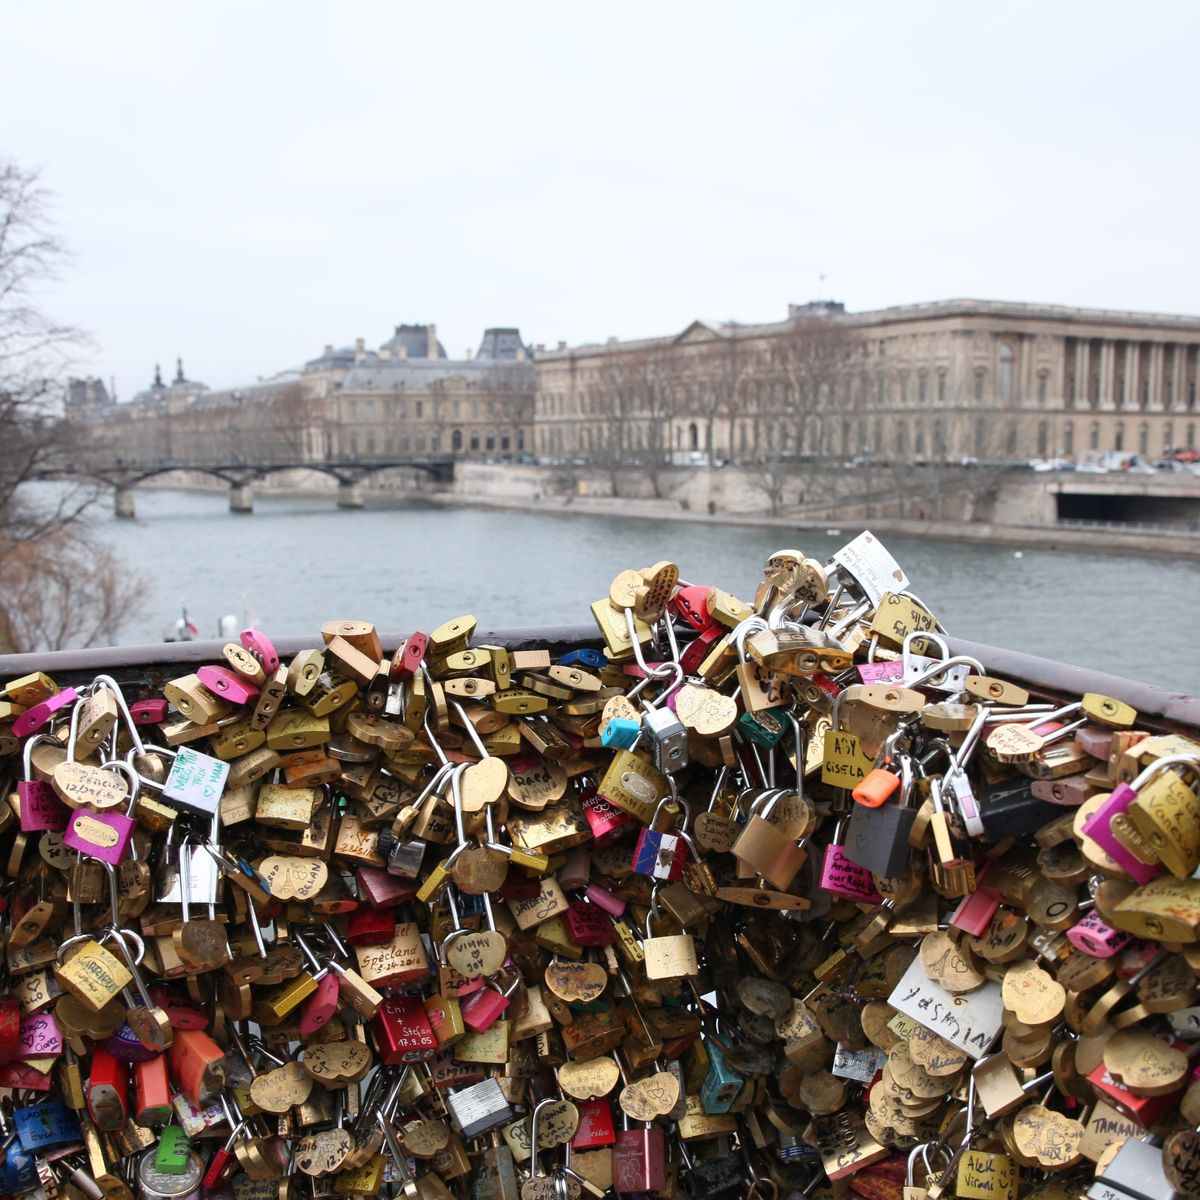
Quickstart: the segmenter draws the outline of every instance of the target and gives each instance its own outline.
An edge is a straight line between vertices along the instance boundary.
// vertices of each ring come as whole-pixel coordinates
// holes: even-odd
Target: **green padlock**
[[[190,1159],[190,1141],[181,1126],[171,1125],[163,1129],[155,1154],[155,1167],[158,1171],[172,1175],[182,1174],[188,1167]]]

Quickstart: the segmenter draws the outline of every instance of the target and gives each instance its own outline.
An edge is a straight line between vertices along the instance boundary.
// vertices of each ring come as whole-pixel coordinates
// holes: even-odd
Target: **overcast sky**
[[[457,357],[490,325],[518,325],[528,343],[580,342],[678,331],[692,319],[778,320],[789,302],[833,296],[855,309],[962,296],[1197,313],[1200,254],[1197,75],[1200,9],[1195,3],[675,3],[601,4],[206,3],[187,5],[111,2],[6,5],[0,78],[0,153],[41,168],[75,263],[48,300],[55,316],[87,327],[97,348],[87,366],[129,396],[182,354],[189,375],[216,386],[251,381],[360,336],[377,345],[397,322],[435,322],[448,352]]]

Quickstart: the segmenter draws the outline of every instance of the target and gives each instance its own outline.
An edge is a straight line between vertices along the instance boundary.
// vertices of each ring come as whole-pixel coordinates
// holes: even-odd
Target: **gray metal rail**
[[[1145,723],[1180,731],[1200,731],[1200,697],[1020,652],[956,638],[947,639],[952,652],[974,656],[994,675],[1019,683],[1038,694],[1071,698],[1090,691],[1112,696],[1133,706]],[[63,684],[89,679],[101,672],[140,677],[152,684],[205,662],[220,662],[222,641],[208,640],[0,656],[0,683],[34,671],[44,671]],[[478,629],[472,639],[475,644],[492,643],[518,649],[533,644],[562,648],[600,643],[594,625],[559,625],[539,627]],[[319,643],[317,638],[293,636],[272,639],[284,658]],[[381,634],[385,651],[391,653],[406,635]]]

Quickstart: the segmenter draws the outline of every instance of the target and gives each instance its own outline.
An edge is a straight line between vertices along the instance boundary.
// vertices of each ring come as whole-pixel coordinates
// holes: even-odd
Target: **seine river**
[[[690,582],[712,582],[751,599],[766,555],[787,544],[823,560],[860,530],[847,526],[838,534],[602,517],[397,504],[339,511],[332,497],[256,498],[254,515],[231,515],[225,495],[142,490],[136,492],[137,521],[121,521],[98,511],[95,529],[146,582],[144,612],[120,629],[121,642],[159,641],[186,606],[202,637],[215,637],[222,613],[252,619],[271,634],[314,634],[325,619],[363,618],[392,633],[428,627],[468,611],[489,627],[591,622],[588,603],[604,595],[617,571],[670,557]],[[1200,565],[1193,561],[1040,550],[887,538],[886,543],[922,597],[954,635],[1121,674],[1195,694],[1200,692],[1200,641],[1195,637]]]

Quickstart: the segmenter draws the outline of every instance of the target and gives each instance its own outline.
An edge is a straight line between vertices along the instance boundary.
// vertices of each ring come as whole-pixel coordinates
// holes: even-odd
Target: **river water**
[[[141,489],[136,495],[136,522],[97,512],[94,529],[146,582],[144,611],[119,631],[124,644],[161,640],[185,604],[202,637],[215,637],[222,613],[253,621],[271,634],[315,634],[322,622],[335,618],[367,619],[389,633],[428,627],[468,611],[490,627],[592,622],[587,605],[604,594],[617,571],[671,558],[689,582],[712,582],[751,599],[766,556],[786,544],[823,560],[860,530],[847,526],[839,534],[550,513],[531,513],[399,503],[343,512],[329,496],[286,498],[256,497],[253,515],[230,514],[225,495]],[[910,577],[912,588],[955,635],[1128,676],[1195,694],[1200,692],[1200,644],[1195,637],[1200,566],[1194,561],[1040,550],[890,538],[884,541]]]

